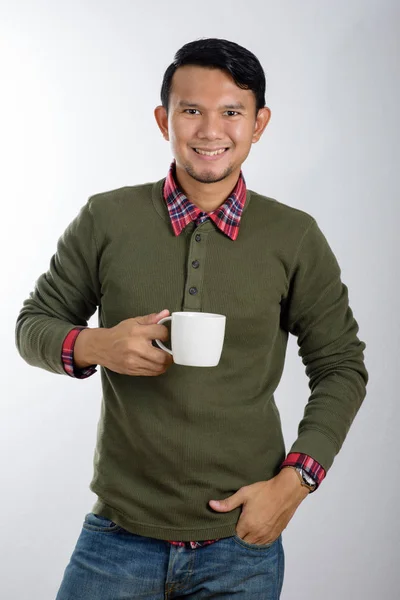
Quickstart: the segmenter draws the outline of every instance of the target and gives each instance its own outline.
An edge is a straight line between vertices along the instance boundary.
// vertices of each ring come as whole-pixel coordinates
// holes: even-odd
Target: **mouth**
[[[211,160],[217,160],[222,156],[224,156],[229,149],[230,148],[221,148],[213,151],[209,150],[205,150],[198,148],[192,148],[192,149],[197,155],[200,159]]]

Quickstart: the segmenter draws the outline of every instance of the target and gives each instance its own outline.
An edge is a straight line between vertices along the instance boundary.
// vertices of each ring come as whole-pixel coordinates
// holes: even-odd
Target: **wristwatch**
[[[287,465],[289,466],[285,468],[293,468],[297,474],[299,478],[301,485],[307,488],[308,488],[310,493],[314,491],[316,489],[317,485],[317,484],[313,478],[309,475],[300,467],[291,466]]]

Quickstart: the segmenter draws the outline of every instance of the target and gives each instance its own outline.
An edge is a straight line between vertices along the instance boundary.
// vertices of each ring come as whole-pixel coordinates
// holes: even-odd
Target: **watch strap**
[[[313,492],[316,488],[317,486],[316,482],[312,479],[312,477],[305,473],[304,470],[299,467],[291,466],[288,465],[283,468],[289,468],[294,469],[299,479],[301,485],[309,490],[309,493]]]

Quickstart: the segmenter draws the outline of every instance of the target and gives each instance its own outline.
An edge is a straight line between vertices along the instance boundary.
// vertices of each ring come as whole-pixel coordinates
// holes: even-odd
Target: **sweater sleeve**
[[[63,343],[68,333],[76,327],[87,326],[88,319],[94,314],[100,302],[100,286],[98,272],[99,254],[97,248],[95,227],[89,199],[58,240],[56,251],[50,261],[49,269],[37,279],[34,290],[24,302],[17,319],[15,332],[16,346],[23,359],[29,364],[59,374],[66,374],[62,358]]]
[[[348,302],[348,290],[341,280],[341,272],[337,261],[325,237],[313,219],[306,231],[299,246],[289,278],[288,296],[283,300],[282,313],[283,324],[291,334],[296,335],[299,350],[309,381],[310,395],[298,428],[298,436],[289,452],[306,454],[314,459],[327,471],[331,466],[365,397],[368,375],[364,362],[365,343],[357,338],[358,326]]]

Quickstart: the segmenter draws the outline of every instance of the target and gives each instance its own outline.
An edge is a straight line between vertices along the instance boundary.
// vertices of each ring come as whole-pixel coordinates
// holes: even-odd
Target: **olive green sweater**
[[[208,505],[209,500],[227,497],[245,485],[274,477],[286,455],[280,420],[273,396],[282,375],[289,332],[298,337],[299,351],[309,378],[310,396],[291,451],[308,454],[328,470],[341,447],[364,396],[368,376],[363,362],[364,343],[357,338],[358,326],[349,307],[347,288],[341,281],[338,263],[319,227],[309,214],[248,190],[238,237],[235,242],[221,232],[210,219],[198,226],[192,221],[178,237],[174,235],[162,191],[164,180],[123,188],[92,196],[60,238],[48,271],[39,277],[34,290],[23,304],[16,326],[16,344],[21,355],[29,364],[65,375],[61,354],[62,344],[69,330],[86,323],[99,306],[99,327],[111,327],[125,319],[169,309],[220,313],[226,315],[226,334],[219,366],[199,368],[173,364],[164,374],[154,377],[122,375],[100,367],[103,392],[91,490],[99,497],[93,509],[134,533],[161,539],[198,540],[234,535],[241,508],[227,513],[214,512]],[[190,268],[193,259],[200,261],[197,269]],[[194,286],[198,289],[195,296],[188,291]]]

